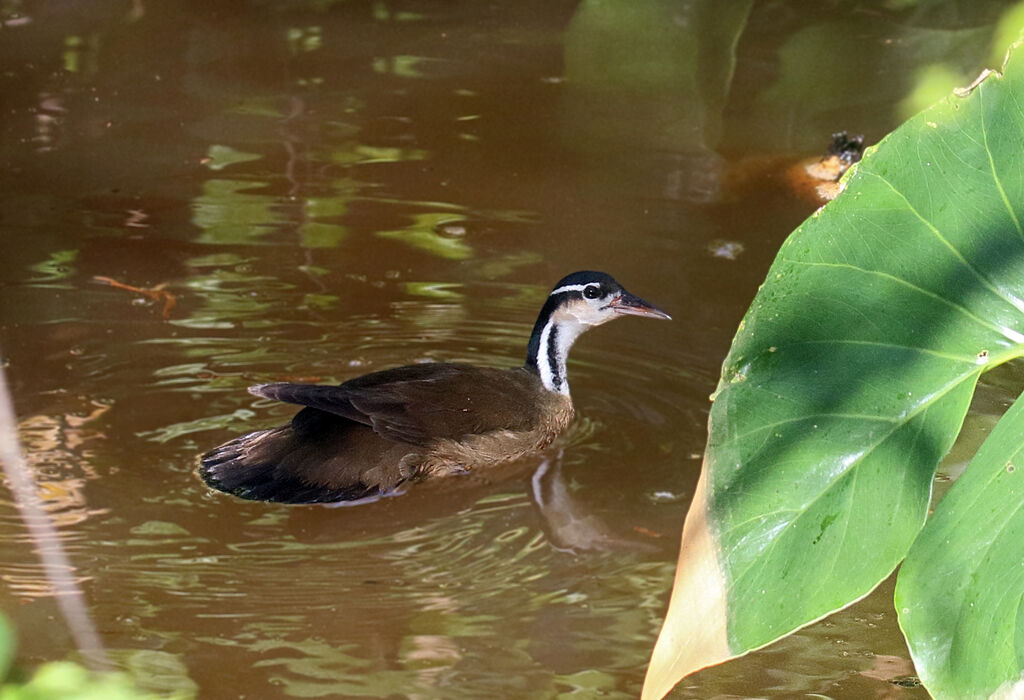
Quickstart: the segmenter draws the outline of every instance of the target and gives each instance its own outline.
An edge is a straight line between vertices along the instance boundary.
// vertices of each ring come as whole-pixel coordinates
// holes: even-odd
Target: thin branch
[[[58,533],[49,516],[42,507],[38,494],[38,485],[32,472],[25,461],[17,434],[16,419],[4,369],[0,365],[0,463],[23,521],[35,546],[47,579],[55,594],[55,598],[77,647],[86,662],[95,670],[109,670],[112,665],[89,615],[84,594],[72,575],[74,569],[61,544]]]

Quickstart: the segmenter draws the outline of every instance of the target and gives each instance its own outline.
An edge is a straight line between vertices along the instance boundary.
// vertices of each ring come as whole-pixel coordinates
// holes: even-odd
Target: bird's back
[[[388,493],[405,481],[458,472],[517,458],[547,445],[571,422],[573,411],[569,397],[545,390],[536,375],[525,369],[503,370],[448,363],[430,363],[374,372],[335,386],[284,384],[262,385],[251,390],[260,396],[305,406],[287,426],[241,436],[204,455],[200,474],[209,485],[245,498],[289,502],[319,502],[360,499]]]

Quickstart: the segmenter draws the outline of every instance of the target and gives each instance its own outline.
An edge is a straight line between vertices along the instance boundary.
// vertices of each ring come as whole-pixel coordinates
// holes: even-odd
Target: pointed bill
[[[612,300],[608,305],[611,309],[617,313],[627,315],[635,315],[644,317],[671,320],[671,316],[667,313],[650,303],[624,290],[622,294]]]

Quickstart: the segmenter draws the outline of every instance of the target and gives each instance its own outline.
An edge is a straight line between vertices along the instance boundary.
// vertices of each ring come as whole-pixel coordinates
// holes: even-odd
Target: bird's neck
[[[559,311],[558,307],[549,300],[541,312],[534,327],[528,346],[525,368],[538,375],[542,384],[547,390],[569,396],[566,365],[570,349],[577,337],[590,327],[569,314]]]

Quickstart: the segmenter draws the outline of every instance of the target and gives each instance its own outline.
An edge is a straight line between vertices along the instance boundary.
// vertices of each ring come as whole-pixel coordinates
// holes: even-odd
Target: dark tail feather
[[[299,445],[291,425],[253,432],[233,439],[203,455],[198,472],[208,486],[244,499],[296,504],[303,503],[324,503],[365,499],[379,494],[377,488],[360,483],[343,486],[312,483],[302,478],[301,470],[294,467],[297,455],[305,445]]]

